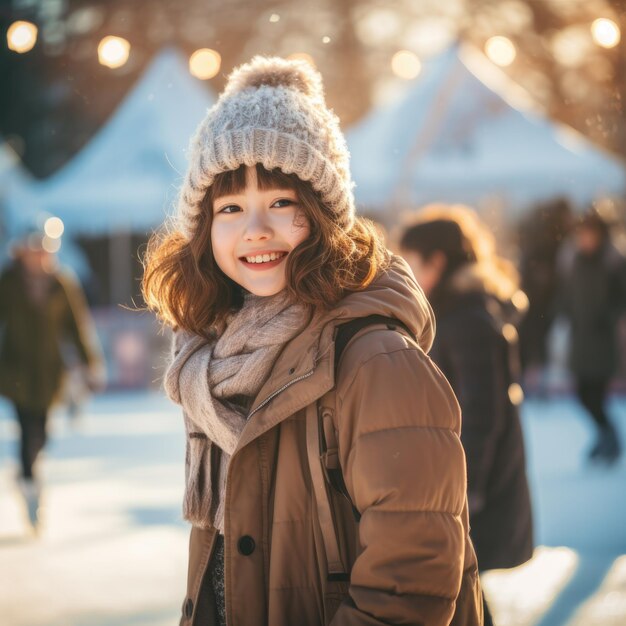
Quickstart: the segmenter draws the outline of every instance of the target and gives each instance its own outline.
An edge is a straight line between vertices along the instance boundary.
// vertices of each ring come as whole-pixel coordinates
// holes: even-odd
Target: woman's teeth
[[[252,256],[248,256],[244,257],[248,263],[261,263],[273,261],[278,259],[286,255],[286,252],[272,252],[272,253],[260,255]]]

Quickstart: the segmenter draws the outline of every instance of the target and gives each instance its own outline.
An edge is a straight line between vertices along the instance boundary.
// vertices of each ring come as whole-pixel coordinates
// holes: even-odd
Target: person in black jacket
[[[626,303],[626,262],[624,256],[613,243],[608,223],[597,211],[592,210],[581,218],[576,229],[573,248],[566,249],[561,259],[561,285],[560,300],[561,310],[570,323],[571,334],[570,351],[570,368],[575,379],[577,397],[593,419],[597,432],[596,440],[589,452],[590,461],[612,464],[620,457],[621,449],[618,434],[605,409],[605,399],[611,378],[617,371],[619,356],[617,325]]]
[[[468,207],[428,207],[415,224],[405,230],[400,241],[401,251],[433,306],[437,323],[437,333],[430,355],[452,385],[462,410],[462,441],[467,457],[470,528],[481,571],[518,566],[532,557],[533,537],[531,506],[526,470],[524,445],[518,410],[523,394],[518,382],[519,362],[515,324],[528,300],[517,288],[516,274],[511,265],[495,255],[493,239]],[[485,605],[485,624],[493,623]]]

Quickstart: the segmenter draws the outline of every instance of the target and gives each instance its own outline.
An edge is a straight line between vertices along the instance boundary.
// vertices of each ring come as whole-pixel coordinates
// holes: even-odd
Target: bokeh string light
[[[486,41],[485,46],[485,52],[488,58],[494,63],[503,67],[511,65],[514,61],[517,55],[515,46],[509,38],[502,36],[493,36]]]
[[[64,224],[62,220],[58,217],[50,217],[45,221],[44,228],[45,235],[53,239],[57,239],[61,237],[64,231]]]
[[[7,42],[9,49],[19,53],[24,53],[30,51],[35,45],[37,40],[38,30],[37,26],[31,22],[23,21],[16,21],[10,25],[7,31]]]
[[[598,18],[591,24],[591,32],[594,42],[598,45],[605,48],[613,48],[620,42],[621,34],[619,27],[613,20],[606,18]]]
[[[112,69],[122,67],[128,60],[130,52],[130,44],[126,39],[115,36],[105,36],[100,42],[98,46],[98,59],[101,64]]]
[[[216,76],[220,70],[221,64],[221,56],[216,50],[205,48],[194,51],[189,60],[189,70],[192,75],[201,80],[207,80]]]
[[[407,80],[411,80],[415,78],[420,74],[422,67],[420,60],[416,54],[407,50],[401,50],[394,54],[391,61],[391,67],[394,74],[400,78]]]

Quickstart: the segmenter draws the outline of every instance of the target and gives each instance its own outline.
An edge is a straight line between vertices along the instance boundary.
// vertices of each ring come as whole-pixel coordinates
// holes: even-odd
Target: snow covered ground
[[[29,533],[15,488],[15,427],[7,404],[0,404],[0,625],[5,626],[169,626],[177,623],[185,588],[187,528],[180,515],[184,443],[179,410],[157,394],[117,394],[95,398],[78,420],[71,420],[60,410],[51,423],[52,439],[43,466],[46,482],[42,529],[38,537]],[[514,571],[488,573],[484,583],[498,626],[614,626],[626,624],[626,461],[608,470],[588,466],[583,459],[593,434],[580,409],[570,398],[553,401],[529,400],[523,409],[538,542],[535,559]],[[617,418],[624,442],[626,433],[626,399],[615,399],[610,406]]]

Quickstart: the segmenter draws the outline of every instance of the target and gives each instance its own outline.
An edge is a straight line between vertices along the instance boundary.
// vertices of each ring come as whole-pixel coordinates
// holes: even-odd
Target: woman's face
[[[441,252],[436,252],[426,261],[421,254],[413,250],[403,250],[402,255],[409,265],[419,285],[420,285],[426,296],[429,296],[438,283],[445,267],[445,257]]]
[[[301,207],[296,192],[292,189],[272,189],[262,190],[258,188],[256,168],[246,167],[246,188],[238,193],[218,197],[213,200],[213,219],[211,229],[211,241],[214,258],[221,270],[230,278],[246,290],[258,296],[272,296],[286,287],[285,269],[287,257],[292,250],[310,235],[310,224]]]

